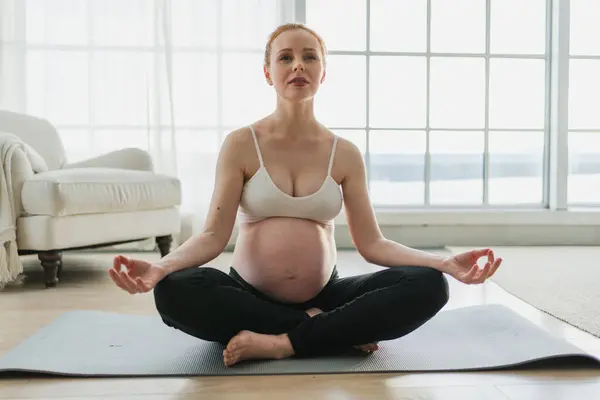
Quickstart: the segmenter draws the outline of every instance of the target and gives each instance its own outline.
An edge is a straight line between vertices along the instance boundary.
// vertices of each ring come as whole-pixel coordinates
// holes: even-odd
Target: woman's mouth
[[[296,86],[303,86],[308,84],[309,83],[305,78],[301,77],[296,77],[294,78],[288,82],[290,84]]]

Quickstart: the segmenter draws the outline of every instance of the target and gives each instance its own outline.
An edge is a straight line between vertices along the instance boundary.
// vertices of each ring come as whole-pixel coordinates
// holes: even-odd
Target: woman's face
[[[278,95],[290,101],[297,102],[312,99],[316,93],[325,76],[325,65],[318,39],[310,33],[302,29],[293,29],[281,33],[273,42],[271,48],[270,65],[265,66],[264,72],[268,83],[274,87]]]

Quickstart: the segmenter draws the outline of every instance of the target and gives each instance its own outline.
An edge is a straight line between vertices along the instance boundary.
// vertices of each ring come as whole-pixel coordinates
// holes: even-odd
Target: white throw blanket
[[[18,279],[23,270],[19,257],[16,242],[16,221],[18,217],[16,207],[13,200],[14,198],[12,177],[15,171],[12,171],[12,158],[17,150],[22,151],[27,157],[32,167],[33,172],[40,172],[47,171],[47,167],[42,157],[31,147],[14,134],[0,132],[0,289],[6,285]]]

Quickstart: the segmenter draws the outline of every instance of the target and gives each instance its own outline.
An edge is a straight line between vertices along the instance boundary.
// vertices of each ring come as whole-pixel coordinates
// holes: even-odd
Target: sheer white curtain
[[[187,222],[183,237],[202,227],[213,186],[216,156],[224,136],[231,130],[251,122],[272,110],[276,98],[262,76],[262,56],[268,35],[278,24],[293,20],[294,0],[0,0],[0,108],[37,115],[46,118],[56,126],[65,144],[69,161],[74,161],[123,147],[138,147],[150,151],[159,172],[179,176],[183,186],[182,212]]]

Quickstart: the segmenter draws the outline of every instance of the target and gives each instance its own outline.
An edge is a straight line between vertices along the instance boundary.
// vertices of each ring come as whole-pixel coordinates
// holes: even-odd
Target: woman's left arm
[[[415,249],[385,238],[380,230],[368,193],[366,171],[362,155],[357,146],[346,140],[340,140],[342,146],[338,154],[344,167],[344,177],[341,183],[344,196],[344,205],[351,237],[358,252],[367,262],[385,267],[404,266],[417,266],[430,267],[449,274],[461,281],[467,283],[481,283],[495,272],[502,260],[494,258],[492,249],[482,249],[474,250],[451,257],[446,257]],[[477,260],[482,257],[487,257],[488,261],[483,269],[478,269]]]
[[[440,269],[445,258],[437,255],[414,249],[385,238],[380,229],[368,194],[366,170],[362,155],[357,147],[353,143],[344,140],[341,151],[337,154],[343,161],[345,173],[342,183],[342,188],[344,196],[344,206],[351,236],[356,249],[365,260],[374,264],[387,267],[404,265],[425,266]]]

